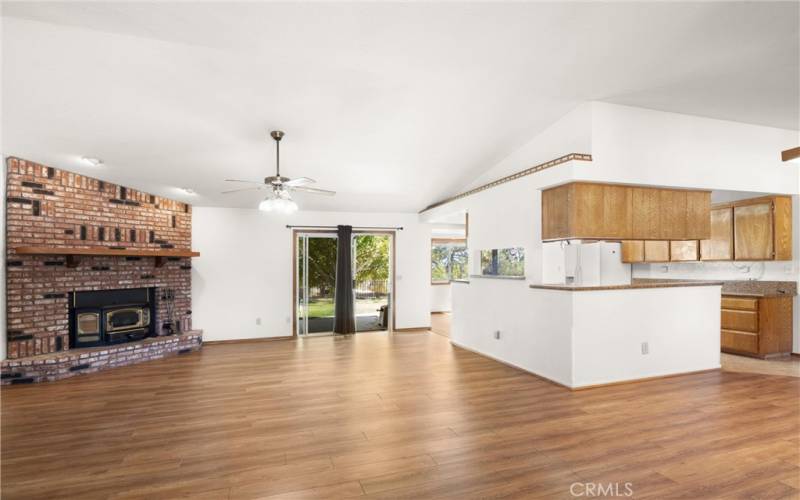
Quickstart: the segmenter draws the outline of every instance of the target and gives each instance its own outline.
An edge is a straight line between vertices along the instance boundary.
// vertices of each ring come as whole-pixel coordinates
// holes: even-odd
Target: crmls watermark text
[[[577,482],[570,485],[570,493],[575,497],[631,497],[633,494],[633,483],[628,482],[622,483],[597,483],[589,482],[583,483]]]

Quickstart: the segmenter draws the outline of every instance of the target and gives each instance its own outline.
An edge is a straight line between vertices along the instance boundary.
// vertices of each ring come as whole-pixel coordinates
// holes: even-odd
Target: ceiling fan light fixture
[[[280,191],[276,191],[259,203],[259,210],[267,212],[274,212],[284,214],[290,214],[296,212],[298,209],[298,205],[291,198],[288,192],[284,190]]]

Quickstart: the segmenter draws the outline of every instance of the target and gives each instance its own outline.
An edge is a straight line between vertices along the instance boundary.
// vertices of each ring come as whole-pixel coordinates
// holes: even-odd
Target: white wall
[[[551,125],[540,134],[496,164],[492,166],[465,187],[465,191],[528,168],[560,157],[572,153],[590,153],[592,149],[592,123],[591,118],[593,103],[587,102],[578,106]]]
[[[396,232],[396,328],[426,327],[430,325],[430,226],[419,222],[416,214],[375,214],[367,213],[299,212],[290,216],[280,216],[249,209],[193,207],[193,247],[202,254],[193,261],[192,279],[193,307],[193,326],[204,330],[204,340],[223,340],[286,336],[292,334],[292,230],[285,228],[286,224],[374,226],[403,226],[404,230]],[[256,324],[256,318],[261,318],[261,325]]]
[[[701,287],[663,288],[582,292],[570,293],[573,297],[573,362],[572,385],[576,387],[720,368],[720,286]],[[642,354],[642,342],[648,343],[648,354]]]
[[[516,366],[567,386],[572,384],[572,356],[571,351],[572,307],[571,294],[530,289],[526,280],[512,280],[473,278],[470,283],[453,283],[453,314],[451,318],[451,341],[456,345],[475,351]],[[500,331],[500,340],[493,337],[496,331]]]
[[[431,285],[431,295],[430,312],[450,312],[452,307],[452,288],[453,284],[439,284]]]
[[[592,106],[592,162],[580,165],[575,171],[577,179],[720,190],[749,191],[772,193],[797,194],[800,169],[781,162],[780,151],[796,146],[800,140],[797,131],[788,130],[596,102]]]
[[[719,368],[720,364],[720,286],[576,292],[530,289],[525,281],[476,278],[468,284],[454,282],[451,339],[454,344],[480,353],[573,388],[615,382]],[[642,342],[648,342],[649,354],[642,354]],[[500,338],[494,338],[499,330]]]

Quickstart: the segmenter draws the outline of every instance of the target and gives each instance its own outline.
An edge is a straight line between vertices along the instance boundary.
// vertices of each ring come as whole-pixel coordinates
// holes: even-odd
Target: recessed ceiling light
[[[104,164],[103,160],[98,158],[92,157],[87,157],[85,156],[81,158],[81,159],[92,166],[96,167],[100,166],[104,166]]]

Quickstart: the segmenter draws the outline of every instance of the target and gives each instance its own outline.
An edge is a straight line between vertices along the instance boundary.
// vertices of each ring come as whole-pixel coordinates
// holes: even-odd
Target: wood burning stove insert
[[[70,343],[72,348],[115,344],[133,341],[154,335],[156,320],[156,288],[137,288],[78,292],[72,292],[69,297],[70,309]]]

